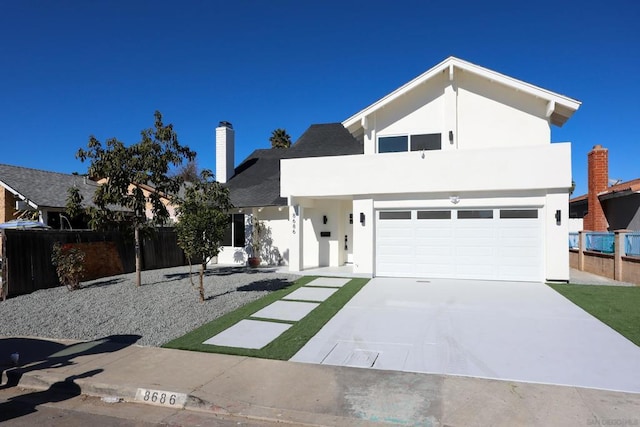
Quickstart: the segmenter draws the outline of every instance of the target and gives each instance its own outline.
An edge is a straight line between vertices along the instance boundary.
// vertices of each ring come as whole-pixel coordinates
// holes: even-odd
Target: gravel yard
[[[9,299],[0,303],[0,336],[22,336],[65,339],[91,340],[111,335],[130,334],[142,336],[136,344],[150,346],[159,346],[190,331],[203,324],[234,310],[271,292],[286,286],[298,277],[293,275],[277,273],[267,269],[250,270],[243,267],[210,267],[205,276],[205,303],[200,303],[197,288],[192,286],[188,276],[189,266],[142,272],[142,286],[135,287],[135,273],[104,278],[82,283],[82,290],[70,291],[65,287],[52,288]],[[198,280],[197,273],[193,280],[197,286]]]

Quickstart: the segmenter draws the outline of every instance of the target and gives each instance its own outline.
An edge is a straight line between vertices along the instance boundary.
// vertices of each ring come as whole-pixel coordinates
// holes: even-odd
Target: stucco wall
[[[545,236],[544,241],[546,261],[546,274],[545,279],[549,280],[566,281],[570,280],[569,269],[569,255],[567,251],[567,238],[569,231],[568,222],[569,218],[568,211],[568,192],[558,192],[558,193],[547,194],[544,212],[545,229]],[[556,221],[556,211],[560,211],[560,221]]]
[[[550,144],[551,133],[549,121],[546,117],[548,102],[470,73],[459,71],[455,73],[453,81],[449,81],[448,74],[443,72],[434,76],[427,82],[415,87],[374,112],[367,118],[364,136],[365,154],[373,154],[377,152],[377,138],[383,136],[429,133],[440,133],[442,137],[442,150],[460,149],[464,150],[494,147],[508,147]],[[453,132],[453,140],[449,141],[449,132]]]
[[[353,230],[353,238],[354,242],[353,255],[353,272],[359,274],[373,274],[375,262],[374,239],[374,227],[375,221],[373,205],[373,199],[365,197],[353,199],[353,213],[354,217]],[[360,213],[364,214],[364,223],[360,223]]]
[[[289,250],[291,228],[288,216],[289,208],[284,206],[281,210],[277,207],[266,207],[261,212],[255,211],[255,215],[263,222],[264,230],[262,241],[261,257],[263,265],[287,265],[289,261],[290,249]],[[246,247],[223,247],[215,262],[218,264],[227,265],[231,264],[240,265],[244,265],[248,258]],[[245,239],[248,246],[251,236],[251,217],[253,210],[248,211],[250,212],[245,212]]]
[[[456,82],[458,86],[457,107],[458,149],[472,149],[494,147],[508,147],[534,145],[550,144],[550,127],[548,121],[545,117],[547,104],[544,100],[526,96],[512,88],[491,82],[478,76],[463,72],[456,75]]]
[[[571,147],[568,142],[548,145],[508,148],[498,148],[479,150],[456,150],[427,152],[423,158],[421,152],[392,153],[294,159],[281,160],[281,193],[282,197],[295,196],[307,197],[440,192],[527,190],[536,189],[568,189],[571,185]]]

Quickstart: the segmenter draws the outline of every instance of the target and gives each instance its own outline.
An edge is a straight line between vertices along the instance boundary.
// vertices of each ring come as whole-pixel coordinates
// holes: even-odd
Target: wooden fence
[[[135,255],[133,238],[124,238],[120,232],[100,232],[85,230],[8,230],[2,230],[2,297],[21,295],[42,289],[60,286],[51,258],[53,245],[57,242],[77,246],[85,252],[85,281],[117,274],[135,272]],[[156,230],[144,238],[142,246],[142,269],[147,270],[185,265],[189,262],[183,252],[177,245],[177,236],[173,228],[164,228]]]

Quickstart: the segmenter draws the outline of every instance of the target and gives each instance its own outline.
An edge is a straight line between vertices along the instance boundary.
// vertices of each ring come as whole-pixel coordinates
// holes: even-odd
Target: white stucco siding
[[[369,198],[354,198],[353,205],[353,272],[357,274],[372,274],[374,270],[374,264],[375,260],[374,247],[375,243],[374,236],[374,226],[375,222],[373,204],[373,199]],[[364,214],[364,223],[360,221],[360,214]]]
[[[281,196],[286,197],[292,196],[313,197],[411,193],[449,193],[471,191],[499,191],[565,188],[571,187],[570,143],[509,148],[497,148],[477,150],[458,150],[427,152],[423,158],[421,152],[389,153],[374,155],[359,155],[318,158],[286,159],[281,161]]]
[[[496,84],[468,73],[458,73],[456,82],[458,86],[457,93],[457,148],[461,150],[497,147],[507,147],[550,144],[550,126],[546,115],[547,101],[530,96],[526,96],[512,88]]]
[[[546,264],[546,275],[545,279],[557,281],[569,281],[569,257],[568,244],[569,222],[569,212],[568,203],[569,197],[568,192],[555,192],[551,193],[546,196],[545,213],[545,218],[546,228],[545,232]],[[556,218],[556,211],[560,211],[560,219],[559,224]]]
[[[312,207],[304,208],[303,235],[303,264],[305,268],[343,265],[346,260],[346,252],[344,248],[344,241],[350,208],[350,204],[339,200],[316,200]],[[323,233],[329,233],[323,237]]]
[[[251,216],[253,211],[263,223],[264,227],[263,245],[261,256],[263,264],[274,265],[287,265],[289,261],[291,225],[289,219],[289,208],[284,206],[281,210],[279,207],[266,207],[260,212],[256,209],[245,213],[245,233],[246,247],[233,247],[227,246],[223,247],[217,258],[217,264],[228,265],[241,265],[245,264],[248,258],[247,249],[251,235]]]
[[[445,107],[444,92],[445,84],[439,80],[433,84],[426,84],[418,87],[413,91],[399,98],[385,108],[376,112],[374,122],[376,137],[386,136],[439,133],[445,135]],[[376,152],[375,141],[371,141],[375,146],[368,152]]]
[[[290,242],[289,235],[291,232],[291,228],[288,216],[289,210],[287,206],[281,209],[277,207],[269,207],[264,209],[256,214],[259,220],[263,222],[264,226],[263,247],[261,255],[264,264],[273,265],[287,265],[289,260],[289,248]]]

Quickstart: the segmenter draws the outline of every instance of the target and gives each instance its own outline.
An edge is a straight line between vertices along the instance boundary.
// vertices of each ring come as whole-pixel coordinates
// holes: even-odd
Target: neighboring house
[[[77,186],[85,200],[90,200],[93,196],[97,183],[83,176],[53,172],[3,164],[0,164],[0,223],[16,219],[20,213],[30,213],[39,220],[55,229],[72,228],[69,220],[64,214],[69,187]]]
[[[311,126],[290,149],[256,150],[234,170],[234,130],[226,123],[216,129],[216,177],[228,186],[235,207],[225,247],[218,259],[218,263],[245,262],[252,215],[263,221],[267,231],[261,256],[271,263],[288,264],[290,272],[308,268],[351,264],[355,273],[377,276],[431,277],[539,281],[569,279],[569,261],[566,247],[571,170],[570,143],[551,143],[551,125],[562,126],[580,106],[580,102],[456,58],[451,57],[341,123]]]
[[[128,188],[128,192],[132,193],[135,187],[137,187],[141,189],[144,196],[147,200],[145,207],[145,214],[148,219],[153,218],[153,206],[148,200],[149,195],[156,189],[153,186],[145,184],[135,184],[131,183]],[[167,208],[169,215],[168,225],[177,222],[176,207],[172,202],[170,197],[164,193],[160,192],[160,199],[164,206]],[[99,184],[106,182],[105,177],[96,181]]]
[[[99,183],[84,176],[47,171],[10,165],[0,164],[0,224],[15,219],[21,214],[38,220],[54,229],[87,228],[87,224],[80,222],[75,222],[64,214],[68,195],[68,189],[74,186],[78,188],[85,203],[90,204]],[[171,204],[168,197],[160,198],[170,212],[171,220],[175,222],[175,209]],[[148,195],[152,188],[145,185],[139,185],[145,195]],[[151,218],[151,206],[147,205],[147,216]]]
[[[608,150],[597,144],[588,154],[588,193],[571,199],[569,205],[571,218],[583,218],[583,229],[589,231],[603,231],[626,230],[640,231],[640,178],[624,182],[617,182],[609,187],[608,160]]]

